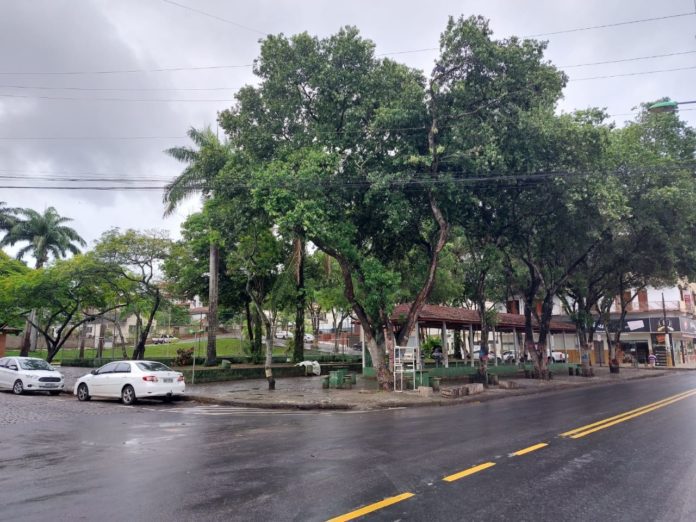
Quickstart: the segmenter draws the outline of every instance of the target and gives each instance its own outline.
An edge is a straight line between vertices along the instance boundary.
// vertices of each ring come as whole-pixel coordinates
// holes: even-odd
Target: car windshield
[[[170,368],[163,364],[158,362],[150,362],[144,361],[146,362],[138,362],[136,363],[139,368],[144,371],[172,371]]]
[[[21,368],[25,370],[40,370],[53,371],[53,368],[46,361],[38,359],[20,359],[19,362]]]

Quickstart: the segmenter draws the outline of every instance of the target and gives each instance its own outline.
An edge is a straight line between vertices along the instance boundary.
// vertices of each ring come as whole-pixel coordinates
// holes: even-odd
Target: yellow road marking
[[[443,480],[448,482],[452,482],[465,477],[484,470],[489,468],[495,466],[495,462],[487,462],[467,469],[457,473],[444,477]]]
[[[408,492],[399,495],[387,498],[381,501],[363,507],[346,514],[328,520],[327,522],[346,522],[357,518],[383,508],[397,503],[401,501],[405,500],[414,496],[413,493]]]
[[[511,455],[518,456],[524,455],[545,447],[548,446],[548,443],[540,443],[523,449],[513,453]]]
[[[667,402],[653,406],[647,409],[595,427],[585,431],[570,436],[574,439],[580,438],[603,429],[613,426],[620,423],[650,412],[669,405],[687,398],[696,395],[696,391],[695,391],[683,396],[675,398]]]
[[[688,390],[688,391],[648,404],[636,409],[632,410],[607,418],[560,434],[561,436],[566,437],[571,436],[577,433],[583,432],[589,429],[612,421],[618,419],[640,412],[652,407],[657,406],[678,398],[688,396],[696,392],[696,390]]]

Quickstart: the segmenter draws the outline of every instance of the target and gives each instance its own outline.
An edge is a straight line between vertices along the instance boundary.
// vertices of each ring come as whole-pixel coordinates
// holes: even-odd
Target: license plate
[[[58,387],[58,384],[54,384],[50,383],[51,384],[44,384],[44,387],[51,388],[52,388]]]
[[[167,383],[171,383],[173,382],[173,378],[165,378],[164,377],[163,382]]]

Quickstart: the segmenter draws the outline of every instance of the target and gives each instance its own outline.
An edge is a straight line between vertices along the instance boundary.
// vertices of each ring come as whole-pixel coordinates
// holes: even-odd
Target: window
[[[39,370],[52,371],[53,369],[50,364],[43,360],[39,359],[20,359],[20,367],[25,370]]]
[[[0,360],[0,368],[5,367],[8,361],[8,359],[7,358],[3,358],[1,359]]]
[[[98,370],[97,374],[99,375],[116,372],[115,371],[116,367],[117,367],[118,363],[109,363]]]
[[[158,362],[136,362],[137,366],[144,371],[174,371],[170,369],[170,368],[163,364]]]
[[[118,363],[114,371],[116,373],[129,373],[131,372],[131,368],[130,364],[126,362],[121,362],[123,363]]]

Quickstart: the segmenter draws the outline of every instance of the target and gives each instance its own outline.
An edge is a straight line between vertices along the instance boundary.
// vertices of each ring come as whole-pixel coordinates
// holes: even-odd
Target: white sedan
[[[184,377],[182,373],[174,371],[162,363],[151,361],[135,360],[137,361],[118,361],[107,364],[78,379],[74,388],[74,395],[81,401],[86,401],[93,397],[120,398],[123,404],[131,405],[141,398],[161,398],[167,400],[184,393],[185,389]]]
[[[52,395],[58,395],[64,388],[64,377],[48,363],[42,359],[27,357],[7,357],[0,359],[0,389],[11,389],[17,396],[27,391],[47,391]]]

